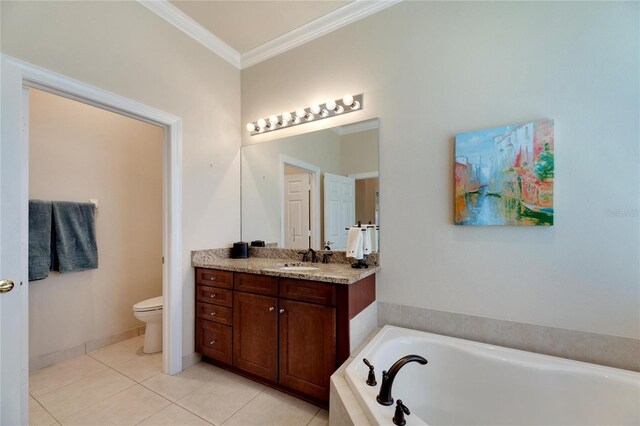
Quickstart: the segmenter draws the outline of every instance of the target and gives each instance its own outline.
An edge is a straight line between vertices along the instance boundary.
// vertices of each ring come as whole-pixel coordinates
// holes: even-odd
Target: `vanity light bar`
[[[323,104],[314,104],[306,108],[300,108],[293,112],[284,112],[281,116],[272,115],[267,118],[261,118],[254,122],[247,123],[246,129],[252,136],[277,130],[306,123],[315,120],[319,120],[360,110],[363,106],[363,93],[356,95],[345,95],[342,99],[334,100],[330,100]]]

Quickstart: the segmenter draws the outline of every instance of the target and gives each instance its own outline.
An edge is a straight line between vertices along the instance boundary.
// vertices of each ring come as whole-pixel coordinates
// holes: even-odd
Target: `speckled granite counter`
[[[228,255],[229,249],[216,249],[212,250],[201,250],[192,252],[192,266],[206,268],[290,278],[302,279],[339,284],[352,284],[366,277],[376,273],[381,267],[372,264],[366,269],[356,269],[351,267],[350,263],[340,263],[334,262],[326,264],[318,263],[302,262],[282,256],[282,258],[264,257],[251,257],[247,259],[230,259]],[[316,266],[318,270],[304,271],[289,271],[277,269],[286,265]],[[322,258],[319,253],[318,258]]]

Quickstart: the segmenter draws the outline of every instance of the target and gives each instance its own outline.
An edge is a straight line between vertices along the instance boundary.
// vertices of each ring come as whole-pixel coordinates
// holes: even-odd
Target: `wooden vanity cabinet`
[[[196,268],[196,351],[218,365],[324,406],[328,403],[331,373],[349,357],[349,320],[375,300],[375,276],[371,275],[351,285],[343,285],[305,280]]]

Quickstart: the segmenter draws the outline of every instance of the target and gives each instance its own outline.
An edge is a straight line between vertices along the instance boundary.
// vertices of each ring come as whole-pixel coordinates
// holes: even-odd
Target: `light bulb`
[[[336,102],[334,100],[330,100],[326,102],[326,108],[333,111],[336,109]]]
[[[329,114],[328,110],[327,109],[323,109],[321,110],[319,115],[323,118],[327,117]]]
[[[352,105],[354,100],[352,95],[351,95],[348,94],[343,97],[343,102],[345,105],[346,106],[350,106]]]
[[[278,117],[275,115],[271,115],[269,118],[269,122],[270,122],[272,126],[275,126],[279,121]]]
[[[310,107],[310,109],[311,113],[315,114],[319,114],[321,110],[320,106],[317,104],[312,104]]]
[[[358,101],[354,101],[351,105],[351,109],[354,110],[356,110],[360,108],[360,103]]]
[[[262,118],[257,121],[258,128],[264,129],[266,126],[266,120]]]
[[[283,123],[288,123],[292,121],[292,114],[289,112],[284,112],[282,115]]]
[[[255,127],[254,123],[247,123],[246,126],[246,130],[249,132],[254,132],[256,129],[256,125]]]
[[[299,118],[303,118],[306,114],[305,110],[302,108],[300,108],[296,110],[296,116]]]
[[[307,120],[305,121],[311,121],[315,118],[314,115],[315,114],[309,113],[307,114],[306,114],[304,118]]]
[[[344,112],[344,110],[343,106],[339,105],[335,108],[335,114],[340,114]]]

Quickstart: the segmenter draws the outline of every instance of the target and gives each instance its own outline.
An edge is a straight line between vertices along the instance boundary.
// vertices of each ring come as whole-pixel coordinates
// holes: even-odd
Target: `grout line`
[[[320,411],[321,410],[319,407],[318,409],[314,414],[306,425],[308,426],[310,424]]]
[[[35,397],[31,396],[31,397],[37,404],[41,406],[43,410],[49,414],[56,422],[56,423],[60,424],[60,421],[41,403]]]
[[[90,408],[110,399],[136,385],[137,383],[133,382],[135,383],[131,385],[106,398],[89,405],[78,411],[66,417],[67,420],[72,417]],[[56,418],[61,425],[63,420],[59,420]]]
[[[266,386],[264,385],[260,385],[264,387],[261,391],[248,401],[231,415],[229,417],[222,421],[221,425],[223,425],[240,411],[255,399],[263,393],[268,389],[270,389]],[[238,377],[242,377],[233,373],[229,374],[233,374]]]

